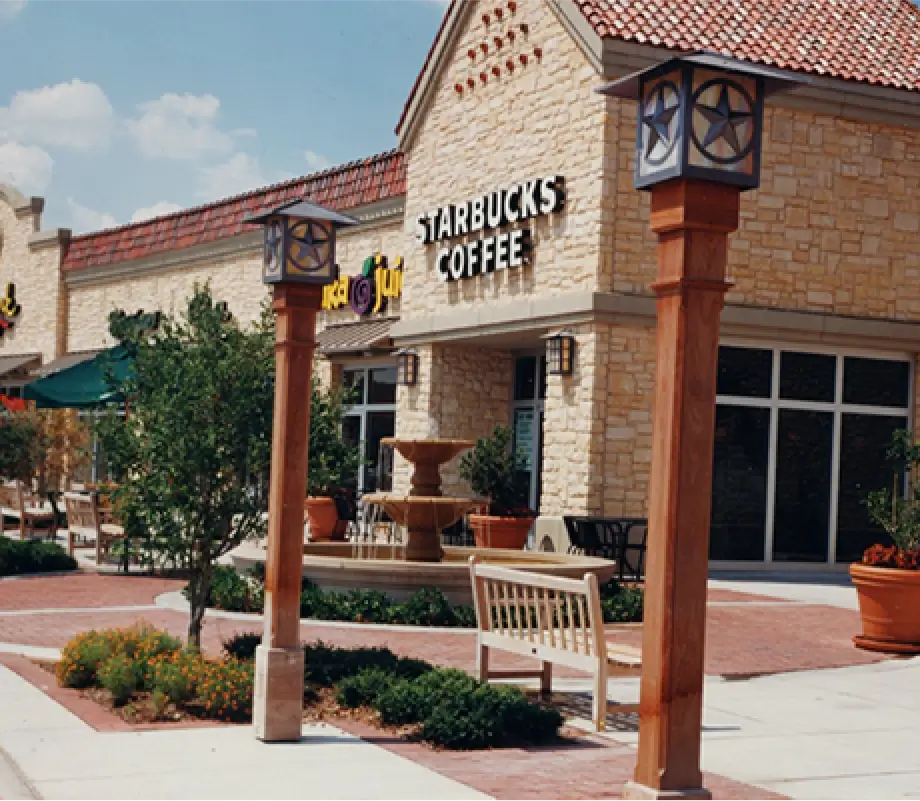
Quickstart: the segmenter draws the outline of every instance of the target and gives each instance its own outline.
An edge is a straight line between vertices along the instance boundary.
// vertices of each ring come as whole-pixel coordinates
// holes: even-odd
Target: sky
[[[46,199],[43,227],[69,227],[76,233],[109,227],[199,204],[378,153],[395,146],[394,127],[447,7],[438,0],[207,0],[176,2],[168,0],[0,0],[0,181]]]

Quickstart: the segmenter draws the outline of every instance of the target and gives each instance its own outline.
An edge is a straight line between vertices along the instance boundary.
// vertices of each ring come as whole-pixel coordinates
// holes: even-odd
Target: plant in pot
[[[911,442],[909,431],[895,431],[887,456],[894,468],[891,488],[870,493],[866,499],[869,516],[887,532],[893,544],[875,544],[864,552],[862,562],[850,565],[850,573],[857,590],[863,633],[854,638],[854,644],[865,649],[890,653],[920,653],[920,482],[916,479],[920,462],[920,444]]]
[[[346,412],[356,399],[352,389],[323,389],[316,379],[312,383],[307,495],[305,509],[312,541],[344,540],[347,520],[340,512],[349,487],[354,485],[359,469],[363,466],[360,445],[347,442],[343,434],[343,423]]]
[[[534,520],[534,514],[527,504],[527,490],[523,479],[526,474],[524,460],[512,447],[512,432],[508,426],[496,426],[491,435],[478,440],[474,448],[460,459],[460,477],[469,482],[474,493],[489,499],[489,515],[469,515],[469,521],[474,533],[477,547],[505,548],[518,550],[524,547],[530,529]]]

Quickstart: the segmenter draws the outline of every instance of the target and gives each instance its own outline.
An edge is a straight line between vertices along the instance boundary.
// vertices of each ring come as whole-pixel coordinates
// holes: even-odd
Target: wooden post
[[[265,590],[265,626],[263,640],[256,652],[254,708],[255,736],[265,741],[290,741],[300,739],[303,702],[304,654],[300,643],[299,620],[304,530],[304,501],[306,494],[311,389],[316,315],[321,303],[322,286],[280,283],[274,286],[273,307],[276,323],[275,361],[276,366]]]
[[[724,298],[728,233],[738,228],[739,188],[714,182],[675,178],[652,188],[651,228],[658,234],[658,277],[652,286],[657,296],[657,360],[649,507],[649,536],[644,618],[638,759],[633,782],[628,783],[625,794],[631,798],[710,798],[703,786],[700,761],[708,557],[716,383],[720,316]]]

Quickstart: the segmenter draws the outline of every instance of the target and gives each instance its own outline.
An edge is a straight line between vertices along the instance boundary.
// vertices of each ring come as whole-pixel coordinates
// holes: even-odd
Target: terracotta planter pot
[[[854,645],[864,649],[889,653],[920,653],[920,571],[875,567],[856,563],[850,566],[850,574],[857,591],[863,631],[862,635],[854,637]]]
[[[345,526],[340,525],[337,508],[333,499],[326,497],[310,497],[305,500],[305,510],[309,528],[310,541],[316,542],[329,541],[339,541],[344,540]]]
[[[469,515],[469,523],[474,533],[476,546],[482,548],[494,548],[514,550],[523,549],[535,518],[521,518],[480,515]]]

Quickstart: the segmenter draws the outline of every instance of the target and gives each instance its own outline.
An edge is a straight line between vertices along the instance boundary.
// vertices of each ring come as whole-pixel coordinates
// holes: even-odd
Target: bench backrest
[[[480,631],[522,642],[551,648],[566,652],[572,657],[596,659],[600,656],[606,657],[606,643],[596,575],[589,573],[579,580],[481,564],[474,556],[469,559],[474,605]]]
[[[91,494],[65,493],[64,496],[68,528],[72,532],[83,534],[92,534],[95,538],[99,533],[99,512],[95,495]]]
[[[20,489],[18,485],[4,482],[0,485],[0,506],[7,509],[19,511],[21,507],[20,494]]]

